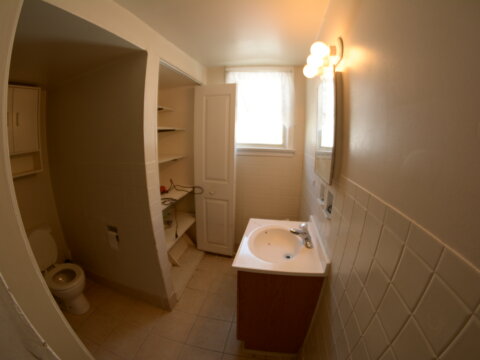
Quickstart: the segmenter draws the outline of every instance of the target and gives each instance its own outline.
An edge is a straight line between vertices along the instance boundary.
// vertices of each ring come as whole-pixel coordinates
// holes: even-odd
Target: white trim
[[[296,154],[294,149],[277,148],[267,148],[261,147],[263,148],[247,147],[249,148],[243,147],[238,147],[234,150],[237,156],[273,156],[288,157],[292,157]]]
[[[257,71],[266,72],[270,71],[275,72],[294,72],[294,67],[292,66],[237,66],[235,67],[226,67],[225,70],[225,77],[227,72],[255,72]]]

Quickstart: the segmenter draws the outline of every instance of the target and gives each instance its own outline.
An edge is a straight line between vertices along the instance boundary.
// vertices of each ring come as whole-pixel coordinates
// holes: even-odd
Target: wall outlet
[[[117,251],[119,251],[119,239],[118,230],[116,227],[112,226],[107,226],[107,239],[109,246],[113,249]]]

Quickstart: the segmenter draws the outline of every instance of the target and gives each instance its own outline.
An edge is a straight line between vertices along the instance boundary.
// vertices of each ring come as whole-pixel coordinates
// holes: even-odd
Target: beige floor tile
[[[222,360],[251,360],[251,358],[242,356],[226,354],[224,354],[222,358]]]
[[[133,359],[135,355],[147,337],[148,333],[150,329],[139,325],[122,322],[113,330],[102,345],[103,348],[113,353],[126,359]]]
[[[234,259],[230,257],[219,256],[215,257],[215,262],[219,272],[223,275],[236,275],[236,271],[232,266],[233,260]]]
[[[91,307],[96,308],[100,305],[108,301],[111,296],[113,296],[114,292],[114,291],[104,286],[96,284],[95,284],[91,286],[84,292],[84,293],[89,302],[91,306]]]
[[[236,276],[230,275],[226,275],[219,277],[215,278],[210,287],[208,291],[214,293],[229,294],[233,296],[236,296],[237,287]]]
[[[173,310],[175,311],[167,312],[159,318],[157,320],[151,331],[155,334],[169,339],[181,342],[185,342],[195,322],[195,315],[177,311]]]
[[[198,269],[207,271],[213,274],[222,275],[235,275],[236,271],[232,268],[233,258],[221,256],[206,254],[200,263]]]
[[[236,298],[229,294],[209,293],[199,313],[199,315],[206,317],[220,320],[231,321],[233,320],[236,307]]]
[[[240,340],[238,340],[236,336],[236,332],[237,324],[233,323],[230,329],[228,338],[224,349],[224,353],[232,355],[242,356],[248,358],[252,357],[252,354],[250,354],[244,351],[243,344]]]
[[[216,352],[191,346],[184,346],[179,358],[179,360],[222,360],[222,352]]]
[[[154,334],[150,334],[140,348],[134,360],[177,360],[182,350],[183,346],[181,343],[164,338]]]
[[[93,312],[93,308],[90,308],[90,309],[87,313],[80,315],[71,314],[66,312],[63,313],[70,325],[74,330],[78,330],[84,323]]]
[[[272,354],[270,355],[265,355],[264,358],[266,360],[295,360],[297,359],[297,355],[290,355],[276,354]]]
[[[81,339],[86,338],[98,344],[102,344],[107,338],[113,330],[118,324],[118,320],[110,316],[94,311],[88,318],[80,327],[77,332]]]
[[[208,291],[213,282],[217,279],[218,275],[216,273],[199,269],[198,268],[195,272],[187,285],[188,288],[197,290]]]
[[[86,338],[79,336],[85,346],[92,355],[93,355],[99,350],[100,346],[96,343]]]
[[[126,359],[113,353],[108,351],[104,349],[99,349],[94,355],[96,360],[126,360]]]
[[[158,319],[166,313],[166,311],[158,307],[149,304],[142,301],[135,301],[133,304],[125,314],[123,321],[134,324],[141,325],[146,328],[152,328],[155,324]]]
[[[200,312],[207,296],[207,294],[205,291],[197,290],[186,288],[183,293],[179,301],[175,306],[175,310],[185,312],[196,315]]]
[[[102,313],[108,315],[112,316],[120,320],[124,319],[125,315],[129,312],[135,303],[134,299],[115,292],[108,298],[108,300],[100,304],[96,309],[97,311]]]
[[[223,351],[228,335],[231,323],[224,321],[206,318],[198,316],[194,325],[187,339],[187,344],[199,347],[206,349],[220,352]]]

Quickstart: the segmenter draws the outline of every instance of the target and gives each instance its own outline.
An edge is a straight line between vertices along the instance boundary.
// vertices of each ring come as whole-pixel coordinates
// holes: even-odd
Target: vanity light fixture
[[[303,69],[304,76],[308,78],[312,78],[323,73],[323,69],[326,67],[332,66],[334,67],[340,62],[343,57],[343,40],[340,36],[337,40],[337,46],[330,46],[320,41],[317,41],[313,43],[310,49],[310,55],[307,57],[306,64]]]

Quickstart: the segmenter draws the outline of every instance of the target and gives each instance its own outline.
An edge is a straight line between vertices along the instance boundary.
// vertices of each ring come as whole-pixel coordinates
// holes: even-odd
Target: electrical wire
[[[170,178],[170,185],[167,191],[167,193],[172,189],[179,191],[187,192],[191,192],[195,195],[199,195],[204,193],[204,191],[203,187],[194,185],[193,186],[179,185],[174,183],[172,178],[171,180]]]
[[[179,191],[190,193],[191,191],[195,195],[199,195],[204,193],[203,187],[199,186],[188,186],[175,184],[171,178],[170,180],[170,185],[166,192],[167,194],[173,189]],[[179,200],[174,198],[168,197],[162,197],[161,201],[162,205],[169,206],[173,205]],[[176,206],[173,206],[173,211],[175,227],[175,239],[179,238],[178,237],[178,226]]]

